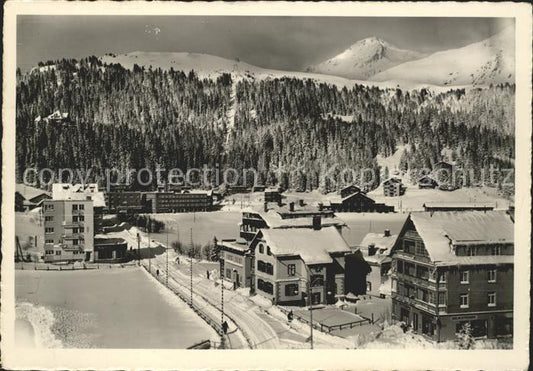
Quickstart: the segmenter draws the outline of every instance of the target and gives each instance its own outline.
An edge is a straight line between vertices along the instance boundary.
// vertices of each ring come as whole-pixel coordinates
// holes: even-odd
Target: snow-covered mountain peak
[[[373,75],[404,62],[423,57],[423,54],[413,51],[400,49],[392,45],[386,41],[377,37],[373,36],[358,41],[338,55],[319,64],[309,67],[309,71],[318,73],[334,75],[354,79],[366,79]]]

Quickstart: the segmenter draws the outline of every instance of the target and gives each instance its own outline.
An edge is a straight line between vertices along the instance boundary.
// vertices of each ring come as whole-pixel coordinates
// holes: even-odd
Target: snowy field
[[[197,342],[209,339],[218,340],[218,335],[185,304],[153,279],[141,268],[117,268],[90,271],[58,272],[26,271],[17,270],[15,278],[16,290],[16,338],[21,346],[59,347],[66,348],[167,348],[172,349],[185,348]]]

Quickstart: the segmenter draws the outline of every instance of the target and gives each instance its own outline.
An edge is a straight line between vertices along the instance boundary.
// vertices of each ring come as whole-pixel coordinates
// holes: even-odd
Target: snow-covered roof
[[[388,236],[385,236],[384,233],[368,233],[364,238],[360,245],[362,246],[361,249],[364,255],[364,259],[368,262],[382,263],[390,261],[390,254],[395,243],[398,237],[396,234]],[[373,244],[377,250],[374,255],[368,255],[368,246]],[[385,250],[382,252],[379,250]]]
[[[451,246],[458,245],[477,244],[514,243],[514,225],[506,211],[462,211],[460,212],[414,212],[409,217],[424,242],[425,247],[432,261],[443,264],[473,264],[477,262],[481,263],[486,261],[495,262],[513,262],[513,256],[456,256]]]
[[[247,251],[249,246],[248,245],[245,241],[240,241],[233,239],[229,240],[222,240],[218,242],[218,245],[224,247],[224,246],[235,250],[243,252]]]
[[[265,212],[263,208],[256,208],[248,207],[242,210],[243,212],[257,214],[263,219],[270,228],[284,228],[313,227],[313,220],[312,216],[301,216],[290,218],[282,218],[280,212],[289,213],[293,215],[297,215],[298,211],[303,212],[305,210],[299,210],[295,209],[296,211],[292,213],[285,209],[276,207]],[[328,217],[321,217],[321,224],[323,227],[330,226],[346,226],[345,222],[338,218],[332,213],[328,211],[323,211],[319,212],[318,210],[307,209],[305,211],[328,214]]]
[[[347,200],[354,197],[361,197],[366,199],[372,202],[376,202],[374,200],[362,192],[357,192],[349,195],[343,198],[340,196],[335,194],[327,196],[326,195],[326,200],[325,204],[327,205],[336,204],[341,204]]]
[[[28,201],[43,194],[50,196],[50,192],[45,191],[38,188],[23,184],[16,184],[16,192],[18,192]]]
[[[392,182],[395,183],[401,183],[401,179],[392,177],[390,178],[389,178],[383,181],[383,184],[387,184]]]
[[[97,183],[85,184],[86,185],[80,184],[56,183],[52,185],[52,198],[55,200],[87,200],[87,197],[90,197],[93,202],[93,207],[104,207],[106,206],[104,193],[99,191]]]
[[[335,253],[347,253],[351,252],[350,248],[335,227],[325,227],[318,230],[310,229],[262,229],[261,231],[264,239],[274,255],[279,256],[300,256],[305,264],[322,264],[334,262],[330,254]]]
[[[437,202],[427,202],[423,205],[428,208],[495,208],[496,204],[493,202]]]

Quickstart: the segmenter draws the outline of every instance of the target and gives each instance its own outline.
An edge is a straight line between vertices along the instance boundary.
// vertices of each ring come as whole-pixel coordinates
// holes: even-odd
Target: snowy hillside
[[[240,61],[227,59],[216,56],[205,54],[182,52],[142,52],[138,51],[121,55],[107,55],[100,57],[101,61],[108,64],[117,63],[128,69],[133,69],[134,64],[141,66],[155,68],[181,70],[186,72],[193,70],[201,77],[215,78],[224,72],[231,73],[234,79],[238,80],[243,78],[260,80],[272,78],[292,77],[302,79],[310,79],[319,82],[349,88],[357,84],[368,86],[377,86],[383,88],[394,88],[398,85],[394,82],[373,82],[349,79],[337,76],[314,73],[268,69],[256,66]],[[401,86],[410,89],[415,89],[423,87],[432,88],[427,84],[413,84],[407,83]]]
[[[372,76],[402,63],[424,57],[424,54],[414,51],[400,49],[376,37],[372,37],[358,41],[340,54],[317,65],[311,66],[307,69],[311,72],[339,76],[351,79],[358,79],[365,80]]]
[[[515,78],[514,69],[515,58],[514,49],[514,27],[508,27],[501,32],[483,41],[471,44],[461,48],[437,52],[425,58],[404,63],[372,76],[368,80],[377,81],[387,81],[417,83],[426,83],[441,86],[451,86],[464,85],[481,86],[493,83],[513,83]]]

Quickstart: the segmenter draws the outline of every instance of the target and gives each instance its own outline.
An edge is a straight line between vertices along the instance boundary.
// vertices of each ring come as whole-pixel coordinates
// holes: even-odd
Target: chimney
[[[294,202],[291,202],[289,205],[290,212],[294,212]]]
[[[304,206],[304,201],[305,200],[301,199],[299,201],[299,206],[302,207]]]
[[[268,202],[265,201],[264,204],[264,212],[268,212]]]
[[[320,230],[321,228],[321,217],[320,215],[317,215],[313,216],[313,229],[316,230]]]
[[[319,211],[323,211],[323,203],[318,203],[318,209]]]
[[[375,244],[370,244],[368,247],[368,255],[371,256],[375,255],[376,254],[376,250],[377,250],[375,246]]]
[[[389,229],[385,229],[384,232],[384,237],[389,237],[391,236],[390,231]]]

